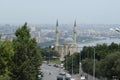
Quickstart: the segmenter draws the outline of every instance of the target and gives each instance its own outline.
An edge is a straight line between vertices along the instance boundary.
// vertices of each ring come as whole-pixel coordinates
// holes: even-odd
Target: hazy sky
[[[13,24],[22,24],[25,22],[27,22],[31,24],[55,24],[55,23],[58,18],[59,24],[72,24],[76,18],[77,23],[81,24],[82,23],[99,24],[103,23],[104,24],[120,24],[120,0],[0,0],[0,23],[2,24],[6,23]]]

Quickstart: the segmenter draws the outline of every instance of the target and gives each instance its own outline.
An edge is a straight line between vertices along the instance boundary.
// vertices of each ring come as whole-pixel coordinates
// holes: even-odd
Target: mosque
[[[56,34],[56,38],[55,49],[60,55],[60,60],[63,61],[65,56],[69,54],[71,55],[76,52],[78,51],[77,48],[76,37],[77,33],[76,24],[76,20],[74,23],[73,34],[74,32],[73,39],[71,38],[66,38],[63,44],[59,44],[59,30],[58,26],[59,28],[58,21],[57,19],[56,26],[56,32],[55,30]]]

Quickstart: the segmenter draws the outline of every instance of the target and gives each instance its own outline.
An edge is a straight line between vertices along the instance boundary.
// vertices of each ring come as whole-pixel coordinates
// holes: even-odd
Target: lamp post
[[[94,59],[93,70],[93,80],[95,80],[95,47],[93,47],[94,51]]]
[[[48,63],[50,64],[50,59],[51,55],[50,54],[51,54],[54,47],[55,46],[51,45],[49,46],[50,50],[49,54],[49,59]],[[54,56],[53,54],[52,56]]]
[[[120,28],[114,28],[116,29],[111,28],[110,30],[112,31],[116,31],[116,32],[120,33]],[[112,76],[113,78],[113,80],[117,80],[117,76]],[[118,47],[119,49],[119,44]]]
[[[50,63],[50,51],[49,53],[49,65]]]
[[[80,52],[79,59],[79,76],[80,78],[79,79],[81,80],[82,69],[81,66],[82,65],[81,62],[81,54]],[[72,78],[73,76],[73,56],[74,50],[73,52],[74,48],[82,48],[84,47],[77,47],[79,46],[75,47],[71,46],[73,47],[69,47],[71,48],[72,56],[71,55],[72,59]],[[78,50],[79,49],[77,49],[77,50]]]
[[[120,28],[115,28],[115,32],[116,31],[120,33]]]
[[[110,28],[111,31],[115,31],[120,33],[120,28]]]
[[[79,55],[79,79],[81,80],[82,69],[81,58],[81,52]],[[82,49],[83,47],[76,46],[78,47],[76,47],[78,51],[78,48]],[[80,49],[80,51],[81,51],[81,50]]]
[[[81,54],[80,52],[79,59],[79,74],[81,77],[82,71],[81,66],[82,68],[81,63]],[[81,48],[83,47],[78,47]]]
[[[95,47],[93,47],[93,80],[95,80],[95,64],[96,66],[95,61],[95,56],[96,50],[95,52]],[[81,58],[81,54],[80,52],[79,59],[80,59],[79,62],[79,73],[80,77],[82,73],[82,67],[81,60],[82,56]],[[79,48],[84,48],[82,47],[76,47]],[[81,80],[81,79],[80,78],[80,80]]]
[[[93,59],[94,57],[93,64],[93,80],[95,80],[95,47],[93,47]],[[81,80],[82,70],[82,66],[81,59],[82,57],[80,52],[79,59],[79,76],[80,78],[79,79]],[[72,75],[73,73],[73,54],[72,56]],[[84,48],[82,47],[78,47],[78,46],[75,48]],[[75,47],[70,47],[73,48]],[[81,51],[81,50],[80,49],[80,51]]]
[[[81,66],[82,68],[81,59],[81,54],[80,52],[79,59],[79,79],[81,80],[82,69]],[[84,47],[80,47],[76,46],[78,47],[71,47],[72,49],[72,75],[73,73],[73,48],[77,48],[78,51],[78,48],[82,48]]]
[[[67,46],[65,46],[66,51],[65,52],[65,70],[66,68],[65,72],[65,76],[66,78],[67,70],[67,56],[69,49],[69,47]]]
[[[72,78],[73,76],[73,49],[72,51]]]

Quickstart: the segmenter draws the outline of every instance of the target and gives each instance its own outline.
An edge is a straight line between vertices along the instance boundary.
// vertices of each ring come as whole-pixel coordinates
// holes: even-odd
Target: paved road
[[[50,66],[46,65],[48,64],[42,64],[41,69],[44,75],[43,80],[57,80],[57,76],[59,73],[61,69],[53,66],[54,65]],[[49,74],[50,73],[52,74]]]
[[[42,64],[41,68],[41,72],[42,71],[44,75],[43,80],[57,80],[57,77],[60,71],[64,71],[60,68],[54,67],[53,65],[49,66],[48,64]],[[93,80],[93,77],[85,73],[84,73],[88,78],[85,79],[87,80]],[[76,80],[80,80],[80,76],[78,75],[73,75],[73,78]],[[94,79],[97,80],[99,79]],[[52,74],[49,74],[50,73]]]
[[[93,80],[93,76],[92,76],[88,74],[84,73],[84,74],[86,77],[86,79],[84,80]],[[76,80],[80,80],[80,76],[77,74],[72,77]],[[100,80],[96,78],[95,78],[95,80]]]

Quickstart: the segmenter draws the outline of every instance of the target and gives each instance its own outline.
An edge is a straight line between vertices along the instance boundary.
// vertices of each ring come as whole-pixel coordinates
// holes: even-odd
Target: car
[[[43,63],[47,64],[47,61],[43,61]]]
[[[71,75],[67,73],[66,72],[65,79],[66,80],[71,80]]]
[[[58,75],[57,78],[57,80],[64,80],[64,76]]]
[[[72,80],[76,80],[73,78],[69,79]]]
[[[48,66],[51,66],[49,63]]]
[[[38,79],[41,80],[42,80],[42,75],[38,75]]]
[[[55,67],[58,67],[58,65],[56,64],[52,65]]]
[[[85,80],[85,76],[82,75],[80,78],[81,80]]]
[[[64,66],[64,64],[60,64],[60,67],[63,68]]]
[[[68,78],[71,78],[71,75],[68,73],[67,73],[64,75]]]
[[[65,75],[65,72],[63,71],[58,74],[60,75]]]

